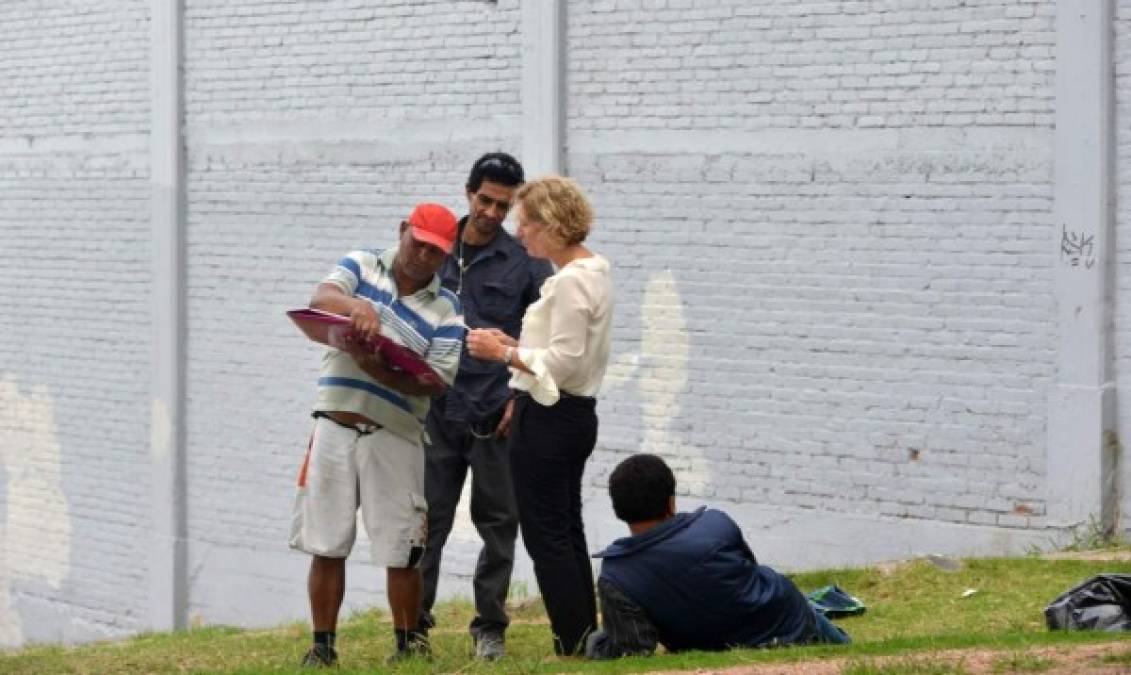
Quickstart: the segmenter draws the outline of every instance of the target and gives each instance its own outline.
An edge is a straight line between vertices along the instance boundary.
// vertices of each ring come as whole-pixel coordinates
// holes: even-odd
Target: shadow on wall
[[[29,581],[43,582],[58,590],[70,572],[71,519],[61,480],[61,453],[56,430],[52,400],[44,387],[35,388],[27,395],[22,395],[13,377],[0,377],[0,486],[0,495],[3,499],[3,518],[0,522],[0,624],[0,647],[19,646],[24,640],[22,625],[13,600],[16,584]]]
[[[641,425],[643,437],[639,451],[659,455],[667,461],[676,475],[680,491],[700,496],[711,478],[709,464],[700,449],[683,443],[671,423],[679,417],[681,397],[687,387],[690,340],[682,300],[675,277],[669,269],[651,275],[645,286],[641,309],[641,330],[640,353],[620,354],[610,366],[604,384],[604,390],[634,386],[641,402]]]

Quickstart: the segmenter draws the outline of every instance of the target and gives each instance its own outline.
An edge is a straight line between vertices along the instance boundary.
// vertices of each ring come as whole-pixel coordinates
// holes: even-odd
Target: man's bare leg
[[[335,665],[337,660],[335,646],[337,617],[344,597],[345,579],[345,558],[331,558],[313,555],[308,576],[308,592],[313,628],[313,645],[304,657],[302,667],[322,667]]]
[[[308,578],[308,592],[310,603],[313,627],[314,631],[327,631],[336,632],[336,625],[345,590],[345,558],[330,558],[313,555]]]
[[[389,664],[406,658],[415,657],[431,658],[431,650],[426,631],[419,628],[419,607],[421,591],[421,574],[419,568],[387,568],[387,590],[390,609],[393,616],[394,631],[396,639],[396,652],[389,657]]]
[[[387,588],[388,600],[393,619],[393,625],[396,630],[408,630],[417,628],[421,589],[421,574],[419,568],[387,568]]]

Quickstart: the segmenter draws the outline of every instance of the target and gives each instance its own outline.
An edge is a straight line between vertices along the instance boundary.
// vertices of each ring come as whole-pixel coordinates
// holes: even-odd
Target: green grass
[[[508,657],[496,664],[481,664],[469,659],[471,643],[464,628],[474,612],[468,601],[454,601],[438,608],[439,629],[432,634],[436,658],[430,663],[408,663],[394,670],[405,673],[443,672],[448,673],[639,672],[650,670],[711,669],[733,666],[841,657],[846,659],[845,674],[966,673],[965,665],[932,657],[937,650],[975,647],[1000,650],[993,663],[993,672],[1040,672],[1052,664],[1026,651],[1035,647],[1115,640],[1129,641],[1129,636],[1100,633],[1051,633],[1045,628],[1042,609],[1054,597],[1087,577],[1102,572],[1131,572],[1131,563],[1028,558],[967,560],[959,571],[944,572],[921,560],[885,570],[874,568],[830,570],[794,575],[795,582],[806,591],[834,582],[868,604],[867,614],[838,621],[856,641],[851,647],[811,647],[714,653],[694,652],[598,663],[552,657],[548,627],[538,602],[515,613],[515,624],[508,633]],[[221,626],[203,627],[173,634],[148,634],[124,641],[71,647],[31,646],[16,652],[0,653],[0,673],[236,672],[241,673],[293,672],[310,640],[305,622],[265,630],[244,630]],[[375,610],[348,617],[338,629],[342,673],[379,671],[393,641],[387,617]],[[1131,649],[1123,653],[1106,655],[1110,664],[1131,664]],[[961,597],[971,587],[976,594]]]

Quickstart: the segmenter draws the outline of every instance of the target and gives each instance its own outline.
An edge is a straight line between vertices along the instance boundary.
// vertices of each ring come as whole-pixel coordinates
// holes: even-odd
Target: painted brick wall
[[[592,244],[614,262],[619,300],[613,363],[600,409],[602,435],[588,474],[587,524],[594,547],[624,531],[611,517],[602,488],[610,466],[630,451],[659,451],[678,468],[685,504],[711,500],[737,514],[763,554],[782,567],[840,564],[919,550],[984,551],[1044,520],[1046,390],[1054,373],[1052,166],[1054,3],[1011,0],[909,0],[901,3],[713,0],[571,0],[568,4],[567,169],[591,192],[599,217]],[[350,248],[386,246],[413,201],[431,198],[463,212],[461,185],[468,165],[483,150],[520,148],[521,1],[232,2],[185,0],[185,61],[188,274],[187,451],[190,612],[199,621],[265,625],[305,617],[304,558],[285,549],[294,480],[307,436],[319,350],[299,339],[281,312],[304,303],[317,280]],[[0,7],[0,62],[11,94],[0,100],[0,287],[4,307],[36,316],[0,337],[0,641],[80,639],[138,629],[144,623],[148,437],[148,51],[145,3],[19,3]],[[447,550],[445,592],[468,593],[476,538],[464,529]],[[381,604],[383,580],[358,546],[350,576],[349,606]],[[1117,0],[1117,106],[1127,120],[1130,0]],[[1119,124],[1119,233],[1126,229],[1129,152],[1126,124]],[[887,516],[884,541],[865,555],[849,542]],[[1118,301],[1115,342],[1126,338],[1127,304]],[[132,332],[105,318],[109,311],[142,327]]]
[[[1131,351],[1127,347],[1131,342],[1131,233],[1131,122],[1131,0],[1116,0],[1115,5],[1115,29],[1113,53],[1115,68],[1115,122],[1116,146],[1114,150],[1116,167],[1115,178],[1115,207],[1114,268],[1113,347],[1115,383],[1118,393],[1131,385]],[[1131,438],[1131,397],[1117,394],[1118,426],[1122,457],[1119,461],[1119,490],[1122,506],[1122,528],[1125,533],[1131,533],[1131,461],[1127,454],[1128,443]]]
[[[471,163],[482,152],[501,148],[518,154],[519,10],[517,2],[443,2],[236,3],[189,1],[186,8],[186,119],[188,151],[188,255],[189,337],[187,441],[189,467],[191,612],[212,621],[269,623],[306,613],[302,581],[309,558],[286,548],[295,479],[307,442],[321,350],[301,339],[282,311],[306,304],[315,285],[348,250],[393,245],[398,225],[416,201],[441,201],[460,214],[466,207],[462,186]],[[368,565],[367,545],[357,545],[349,605],[383,604],[384,573]],[[448,567],[469,574],[474,567],[474,545],[451,548]],[[256,601],[233,605],[232,592],[250,594]]]
[[[520,63],[517,2],[450,2],[399,0],[366,3],[349,0],[280,3],[259,0],[235,3],[219,0],[188,0],[185,4],[186,34],[186,107],[191,125],[282,119],[367,120],[390,118],[452,120],[485,116],[484,106],[491,106],[493,115],[517,115],[519,100],[516,80]]]
[[[5,137],[23,134],[48,137],[64,134],[103,134],[132,133],[148,129],[149,96],[148,75],[147,5],[143,2],[95,0],[78,4],[61,0],[11,0],[2,7],[4,38],[0,53],[3,60],[5,97],[0,98],[0,125]]]
[[[903,2],[800,0],[796,2],[744,2],[740,0],[585,0],[569,3],[570,39],[570,129],[697,129],[834,128],[1050,124],[1052,54],[1052,3],[1042,0],[910,0]]]
[[[0,305],[6,314],[0,334],[0,646],[23,641],[92,639],[139,629],[144,608],[147,494],[149,328],[148,173],[148,10],[146,2],[49,2],[7,2],[0,6],[0,61],[4,94],[0,99]]]
[[[589,473],[596,496],[612,463],[644,445],[675,460],[688,495],[716,500],[1015,527],[1042,522],[1046,388],[1053,373],[1051,166],[1054,19],[1049,3],[988,2],[844,3],[644,2],[569,3],[569,171],[593,191],[600,219],[596,242],[616,262],[619,296],[616,378],[602,411],[602,452]]]

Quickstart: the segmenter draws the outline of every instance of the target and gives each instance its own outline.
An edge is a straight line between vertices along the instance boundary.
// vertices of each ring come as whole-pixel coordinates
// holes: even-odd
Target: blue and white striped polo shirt
[[[396,248],[383,251],[353,251],[343,258],[322,283],[334,284],[350,295],[367,299],[373,304],[381,323],[381,334],[406,347],[423,358],[449,386],[455,380],[465,331],[457,296],[441,286],[438,275],[428,285],[413,294],[400,297],[392,270]],[[413,442],[419,442],[431,400],[426,396],[408,396],[387,387],[366,374],[346,352],[331,348],[324,354],[315,410],[352,412],[363,415]]]

